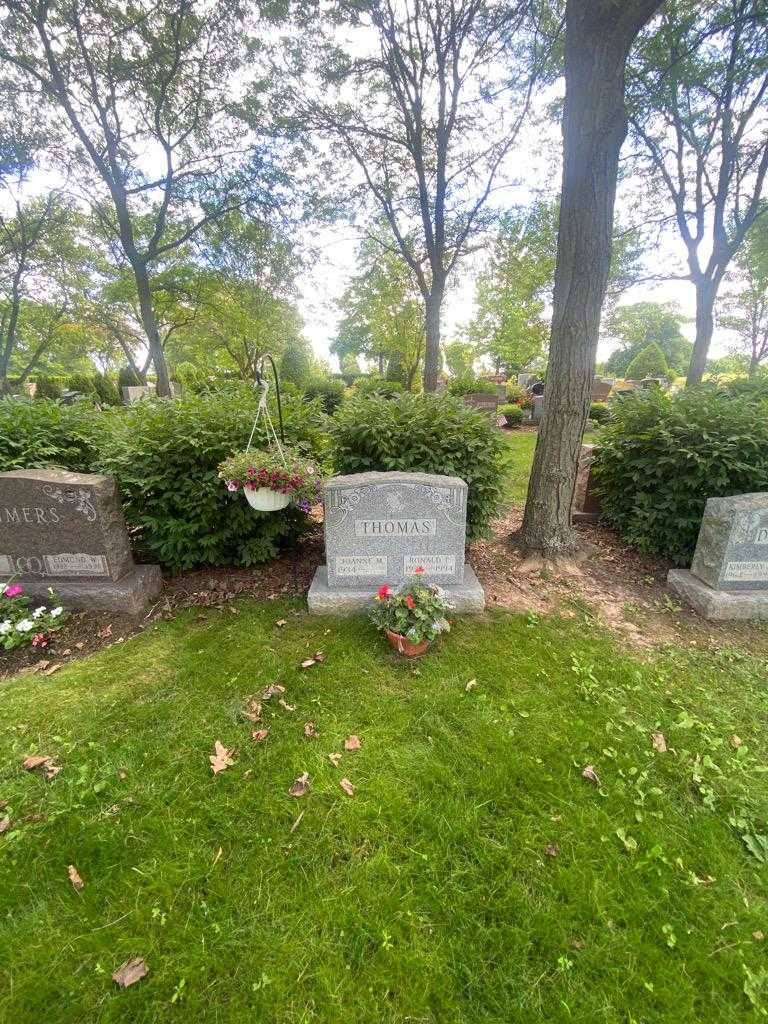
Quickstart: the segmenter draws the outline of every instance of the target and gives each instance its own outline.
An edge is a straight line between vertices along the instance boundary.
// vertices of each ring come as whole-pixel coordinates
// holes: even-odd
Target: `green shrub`
[[[589,412],[589,419],[594,421],[599,424],[602,424],[606,422],[610,419],[611,413],[610,407],[605,402],[591,402]]]
[[[501,504],[504,473],[502,435],[494,428],[487,415],[476,412],[452,397],[429,394],[421,395],[406,393],[388,400],[381,396],[355,397],[340,408],[331,422],[334,466],[337,472],[344,474],[371,471],[413,471],[458,476],[469,484],[467,531],[470,540],[487,535],[490,522],[498,512]]]
[[[177,571],[200,565],[248,565],[275,557],[281,545],[295,537],[307,520],[303,513],[289,508],[279,513],[254,512],[239,493],[230,494],[216,473],[220,461],[246,447],[256,409],[255,392],[241,383],[228,394],[222,391],[212,396],[189,396],[180,399],[144,401],[121,412],[107,438],[97,464],[99,471],[115,474],[122,492],[126,521],[135,531],[131,540],[139,557]],[[315,457],[320,453],[322,416],[318,404],[287,398],[283,410],[286,441]],[[266,447],[265,432],[259,428],[252,443],[256,447]]]
[[[640,380],[647,377],[667,376],[669,372],[668,364],[663,351],[657,343],[652,342],[638,353],[630,363],[626,372],[626,378],[634,380]]]
[[[34,398],[55,400],[61,398],[62,392],[62,387],[60,382],[53,378],[43,374],[39,374],[32,379],[37,386]]]
[[[118,384],[119,388],[135,386],[141,386],[142,383],[134,369],[128,365],[120,368],[118,375]]]
[[[336,378],[317,377],[310,380],[304,388],[304,394],[310,400],[320,398],[323,410],[330,416],[341,405],[345,394],[345,387],[342,381]]]
[[[524,416],[524,410],[517,404],[510,403],[499,406],[498,413],[504,416],[508,426],[518,426],[522,423]]]
[[[667,556],[677,564],[689,564],[695,547],[706,498],[768,490],[768,402],[758,406],[745,399],[735,399],[706,385],[685,390],[670,398],[658,389],[630,392],[613,405],[612,418],[603,430],[595,464],[604,518],[618,529],[623,538],[643,551]]]
[[[121,404],[120,393],[113,379],[102,373],[98,372],[93,375],[92,381],[99,401],[102,405],[116,406]]]
[[[740,377],[718,385],[720,391],[731,397],[742,398],[751,402],[761,402],[768,401],[768,376],[755,376],[753,377]]]
[[[30,401],[20,399],[7,398],[0,400],[0,472],[14,469],[54,467],[83,472],[89,471],[106,429],[106,414],[100,413],[87,403],[82,403],[66,406],[49,399]]]
[[[78,373],[68,375],[65,379],[65,389],[78,392],[83,395],[95,399],[98,397],[92,375]]]
[[[447,390],[450,395],[460,397],[469,394],[476,393],[497,395],[497,385],[491,381],[479,378],[469,377],[457,377],[449,381]]]
[[[363,396],[380,395],[384,397],[392,397],[405,391],[404,385],[400,381],[394,380],[389,380],[379,375],[372,375],[374,374],[358,378],[355,387],[356,395]]]
[[[526,394],[526,390],[514,382],[507,382],[506,387],[506,398],[508,403],[518,403]]]

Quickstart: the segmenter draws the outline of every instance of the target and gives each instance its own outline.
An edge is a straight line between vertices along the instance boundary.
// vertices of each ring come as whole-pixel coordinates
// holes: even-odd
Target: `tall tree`
[[[688,321],[676,305],[645,301],[616,307],[606,319],[606,334],[619,340],[619,347],[610,354],[605,365],[606,373],[623,376],[634,358],[651,343],[656,343],[664,354],[669,368],[679,374],[684,374],[689,364],[693,346],[682,333],[681,326]]]
[[[125,6],[101,0],[1,0],[0,11],[4,11],[0,52],[6,77],[31,107],[46,107],[51,113],[51,129],[59,132],[56,157],[67,160],[85,184],[95,212],[118,241],[135,279],[141,321],[157,376],[158,395],[170,395],[168,373],[159,335],[151,281],[155,265],[210,223],[234,209],[256,206],[262,211],[274,202],[275,169],[272,156],[232,117],[243,77],[248,75],[253,56],[243,19],[245,9],[235,0],[205,5],[186,0],[138,0]]]
[[[362,186],[390,227],[391,246],[407,262],[423,300],[426,344],[424,388],[435,389],[440,365],[440,317],[448,279],[476,236],[493,218],[485,207],[529,110],[534,88],[548,63],[548,49],[535,13],[548,10],[527,0],[494,3],[484,0],[374,0],[347,5],[349,49],[343,49],[335,42],[319,49],[316,67],[322,83],[315,96],[308,96],[304,65],[296,88],[297,106],[322,137],[336,142],[360,170]],[[334,87],[336,102],[327,102],[328,86]]]
[[[619,154],[628,126],[625,102],[625,65],[634,39],[660,6],[663,0],[566,0],[565,63],[566,94],[563,115],[563,173],[546,403],[537,441],[520,539],[525,548],[549,558],[571,553],[577,546],[571,523],[571,509],[581,442],[589,407],[602,308],[610,266],[613,217]]]
[[[768,218],[764,218],[757,226],[761,231],[752,230],[735,260],[733,272],[726,276],[726,288],[718,321],[721,327],[737,332],[738,340],[732,354],[745,354],[748,358],[748,374],[754,376],[761,364],[768,360]]]
[[[696,290],[696,336],[688,374],[689,385],[701,381],[713,333],[713,312],[718,291],[726,271],[756,219],[766,214],[764,195],[768,170],[768,133],[765,120],[768,101],[768,6],[761,0],[667,0],[659,23],[644,37],[632,67],[631,84],[633,133],[642,145],[641,167],[644,163],[661,193],[671,200],[674,222],[687,252],[688,276]]]

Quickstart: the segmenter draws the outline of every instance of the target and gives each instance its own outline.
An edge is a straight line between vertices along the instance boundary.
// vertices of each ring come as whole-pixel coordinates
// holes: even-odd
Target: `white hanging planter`
[[[254,489],[244,487],[243,489],[247,500],[251,507],[257,510],[268,512],[281,510],[288,506],[291,500],[289,495],[281,493],[265,487]]]

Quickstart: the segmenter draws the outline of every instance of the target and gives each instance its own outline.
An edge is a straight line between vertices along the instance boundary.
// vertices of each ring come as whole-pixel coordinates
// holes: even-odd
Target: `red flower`
[[[426,572],[425,568],[423,566],[419,565],[420,566],[415,567],[414,572],[416,574],[422,574]]]
[[[388,585],[384,584],[378,590],[377,595],[380,599],[384,599],[390,596],[391,590]]]
[[[32,639],[32,645],[35,647],[48,647],[49,639],[45,633],[36,633]]]
[[[415,606],[415,601],[412,595],[408,594],[405,599],[406,604],[409,609],[413,609]]]

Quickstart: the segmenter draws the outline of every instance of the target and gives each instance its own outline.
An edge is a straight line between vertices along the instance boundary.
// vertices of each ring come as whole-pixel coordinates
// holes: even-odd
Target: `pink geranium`
[[[19,595],[23,593],[23,587],[18,584],[10,584],[5,587],[4,594],[8,597],[14,597]]]

